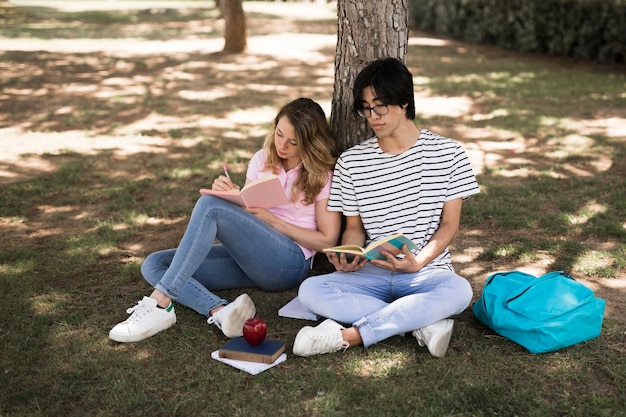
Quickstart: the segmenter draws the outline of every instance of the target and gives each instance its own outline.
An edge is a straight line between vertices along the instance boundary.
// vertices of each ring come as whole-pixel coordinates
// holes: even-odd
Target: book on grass
[[[279,206],[289,203],[289,201],[278,177],[273,174],[258,180],[247,183],[241,190],[218,191],[204,188],[200,189],[200,194],[205,195],[211,195],[230,202],[242,207],[254,207],[267,208]]]
[[[316,321],[321,317],[315,313],[311,311],[301,303],[297,296],[294,298],[285,305],[278,310],[278,315],[282,317],[301,319]]]
[[[285,361],[287,357],[285,353],[282,353],[274,362],[270,364],[255,362],[222,358],[219,356],[219,352],[220,351],[216,350],[211,353],[211,357],[215,360],[229,365],[235,368],[243,371],[253,375],[256,375]]]
[[[220,357],[230,359],[271,364],[285,351],[285,342],[276,340],[269,340],[265,339],[260,345],[254,346],[250,345],[243,336],[232,339],[227,343],[218,351]]]
[[[370,260],[378,259],[383,260],[388,259],[380,252],[383,250],[387,251],[396,256],[402,253],[402,246],[405,245],[411,250],[417,249],[417,246],[409,239],[401,233],[399,233],[376,241],[363,248],[357,245],[341,245],[323,249],[324,252],[334,252],[338,254],[345,253],[349,258],[355,255],[362,256]]]

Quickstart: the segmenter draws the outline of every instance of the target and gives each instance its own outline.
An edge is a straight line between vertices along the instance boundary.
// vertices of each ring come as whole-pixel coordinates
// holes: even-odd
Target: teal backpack
[[[592,290],[560,271],[551,272],[538,278],[532,275],[518,271],[496,273],[489,276],[479,298],[473,306],[473,313],[478,320],[500,335],[509,339],[524,347],[532,353],[543,353],[553,351],[595,338],[600,335],[606,301],[595,297]]]

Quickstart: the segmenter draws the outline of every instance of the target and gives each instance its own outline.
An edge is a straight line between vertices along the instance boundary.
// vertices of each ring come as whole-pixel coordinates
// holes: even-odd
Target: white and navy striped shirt
[[[419,138],[411,148],[398,155],[386,154],[380,149],[376,136],[368,139],[342,153],[336,164],[328,206],[329,210],[342,212],[346,216],[360,216],[367,234],[366,245],[380,238],[402,232],[418,246],[416,253],[427,243],[439,227],[444,202],[458,198],[465,198],[480,192],[466,152],[457,142],[422,129]],[[447,249],[428,265],[451,267],[450,253]]]

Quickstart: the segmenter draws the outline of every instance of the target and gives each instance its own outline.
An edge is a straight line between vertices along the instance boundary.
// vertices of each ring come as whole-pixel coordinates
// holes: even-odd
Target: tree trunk
[[[225,44],[223,50],[226,53],[240,53],[246,50],[247,44],[247,35],[246,22],[241,0],[219,0],[223,17],[225,21],[225,27],[224,34]]]
[[[384,1],[368,0],[338,0],[338,33],[335,62],[335,80],[331,116],[331,129],[338,141],[341,151],[373,135],[366,121],[355,114],[352,110],[353,96],[352,91],[354,80],[359,72],[367,63],[378,58],[395,57],[405,62],[408,45],[408,0],[388,0]]]

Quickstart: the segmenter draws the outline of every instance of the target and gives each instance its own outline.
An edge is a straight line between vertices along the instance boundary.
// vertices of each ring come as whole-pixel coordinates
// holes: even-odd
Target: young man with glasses
[[[448,248],[459,230],[462,201],[480,191],[465,151],[458,143],[416,126],[413,77],[404,64],[393,57],[375,61],[366,66],[356,78],[354,88],[354,110],[369,123],[376,135],[343,152],[336,163],[328,209],[341,212],[347,220],[341,243],[362,246],[400,232],[417,244],[417,250],[410,251],[405,245],[401,255],[395,257],[387,251],[385,260],[368,260],[357,255],[351,262],[344,254],[329,253],[328,258],[338,271],[329,274],[310,277],[300,285],[299,299],[310,310],[327,319],[316,327],[306,326],[297,333],[293,348],[294,355],[305,356],[332,352],[358,345],[366,347],[395,335],[411,334],[436,357],[445,356],[452,333],[453,320],[448,318],[465,310],[472,299],[472,290],[468,281],[454,272]]]

